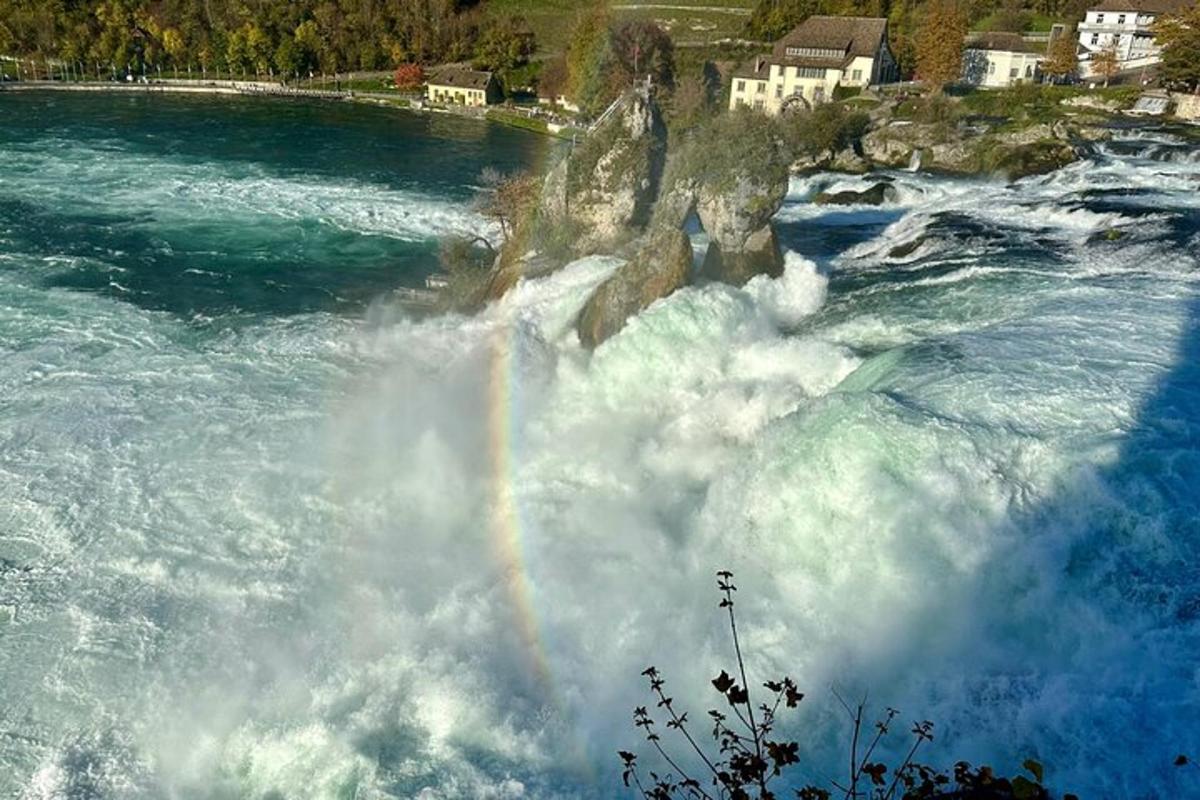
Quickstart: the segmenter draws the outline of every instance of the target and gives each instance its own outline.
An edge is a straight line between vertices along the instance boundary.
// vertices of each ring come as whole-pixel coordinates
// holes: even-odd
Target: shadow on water
[[[1182,303],[1178,340],[1167,367],[1135,412],[1110,463],[1071,478],[1049,498],[1018,509],[1006,524],[1011,540],[979,573],[948,612],[967,622],[967,637],[952,647],[967,683],[990,687],[970,702],[997,704],[1013,735],[1026,741],[990,741],[997,733],[974,731],[960,718],[958,734],[1011,752],[1016,764],[1030,755],[1088,785],[1060,786],[1087,796],[1102,789],[1113,797],[1200,796],[1200,771],[1174,768],[1176,754],[1200,752],[1200,451],[1200,297],[1194,280],[1183,282],[1187,295],[1162,301]],[[1200,251],[1200,210],[1172,211],[1164,244],[1185,259]],[[1154,785],[1137,784],[1134,777],[1153,776]],[[1121,245],[1093,243],[1121,255]],[[1030,740],[1040,742],[1046,752],[1031,752]],[[1102,336],[1105,320],[1093,320]]]

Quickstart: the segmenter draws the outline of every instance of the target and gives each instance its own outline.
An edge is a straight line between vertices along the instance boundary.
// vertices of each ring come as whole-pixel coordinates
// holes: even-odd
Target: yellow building
[[[735,71],[732,78],[730,107],[748,106],[773,114],[793,105],[808,107],[832,98],[835,89],[840,86],[860,87],[896,81],[900,73],[887,41],[887,20],[882,18],[814,16],[806,20],[775,44],[771,55],[759,57]]]
[[[501,98],[501,92],[499,86],[491,72],[478,71],[459,66],[448,66],[431,75],[427,82],[426,93],[427,99],[430,103],[442,105],[460,105],[472,107],[480,107],[499,102]]]

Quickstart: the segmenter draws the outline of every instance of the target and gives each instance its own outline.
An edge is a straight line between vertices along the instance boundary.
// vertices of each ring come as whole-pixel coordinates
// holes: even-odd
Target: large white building
[[[735,71],[732,77],[730,107],[747,106],[773,115],[792,105],[808,107],[832,98],[838,86],[859,87],[897,81],[898,67],[888,45],[887,20],[883,18],[815,16],[809,18],[776,43],[770,55],[759,57]]]
[[[967,40],[963,56],[963,81],[970,85],[994,88],[1006,87],[1023,82],[1034,82],[1038,77],[1039,64],[1045,57],[1038,47],[1024,39],[1020,34],[999,32],[976,34]]]
[[[1161,59],[1161,48],[1155,42],[1152,29],[1157,17],[1186,9],[1191,0],[1103,0],[1100,4],[1089,9],[1077,28],[1080,47],[1081,72],[1086,76],[1090,74],[1090,62],[1095,53],[1110,47],[1115,50],[1122,69],[1132,69],[1156,63]]]

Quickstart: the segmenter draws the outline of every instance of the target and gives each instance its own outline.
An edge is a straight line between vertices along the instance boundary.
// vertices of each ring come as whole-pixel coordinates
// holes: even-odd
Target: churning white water
[[[316,312],[201,323],[114,297],[46,284],[62,266],[0,232],[0,792],[22,797],[620,797],[616,749],[637,746],[628,712],[647,699],[638,673],[653,662],[697,717],[714,700],[706,681],[731,662],[712,583],[717,568],[737,572],[744,643],[755,676],[792,675],[809,695],[793,719],[806,756],[801,780],[829,778],[845,727],[828,686],[938,724],[931,762],[967,758],[1014,770],[1026,756],[1045,761],[1052,784],[1092,797],[1184,796],[1200,784],[1169,766],[1175,752],[1200,750],[1200,538],[1195,481],[1200,480],[1200,328],[1197,301],[1200,164],[1150,158],[1143,141],[1047,176],[1008,185],[895,174],[900,202],[876,209],[815,207],[806,200],[818,184],[864,184],[831,174],[798,180],[780,220],[791,251],[783,279],[686,289],[655,305],[591,355],[579,348],[571,323],[585,297],[619,262],[592,257],[519,289],[475,318],[408,319],[382,300],[363,316]],[[165,221],[243,196],[370,234],[350,185],[305,185],[278,178],[180,174],[145,169],[127,189],[153,193]],[[511,486],[518,512],[512,525],[496,524],[496,482]],[[413,232],[463,212],[412,204]],[[513,602],[513,580],[529,588],[528,607]],[[31,185],[54,189],[43,164]]]

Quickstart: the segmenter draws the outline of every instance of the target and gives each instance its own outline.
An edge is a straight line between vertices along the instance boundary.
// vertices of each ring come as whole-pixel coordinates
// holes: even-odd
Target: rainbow
[[[529,525],[523,520],[516,488],[516,470],[519,455],[517,438],[514,434],[520,415],[519,383],[516,378],[519,367],[514,356],[513,327],[502,324],[492,340],[488,398],[488,432],[491,473],[492,540],[512,604],[516,628],[530,662],[530,667],[541,688],[553,700],[557,701],[548,659],[534,603],[535,589],[530,577],[523,539]]]
[[[525,543],[531,527],[523,516],[516,486],[516,474],[520,452],[517,432],[521,409],[518,377],[520,365],[515,354],[513,325],[501,324],[492,340],[488,394],[488,424],[491,476],[491,531],[496,558],[501,567],[513,610],[515,627],[521,639],[537,688],[570,728],[569,756],[566,762],[572,766],[578,780],[595,784],[597,777],[595,768],[588,758],[578,730],[569,721],[552,672],[536,607],[536,587],[531,579]]]

